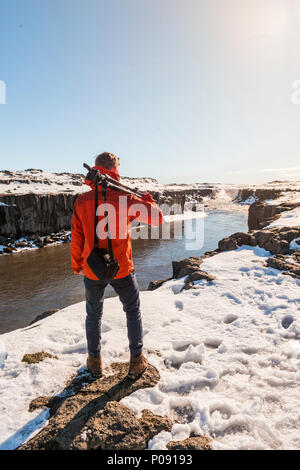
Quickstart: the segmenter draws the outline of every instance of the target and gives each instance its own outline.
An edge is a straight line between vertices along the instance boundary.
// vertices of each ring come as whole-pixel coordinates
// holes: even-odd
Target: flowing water
[[[54,246],[50,246],[40,249],[23,251],[12,255],[0,257],[0,334],[26,326],[38,315],[48,310],[57,308],[59,309],[84,300],[83,278],[72,274],[70,262],[70,244],[61,244]],[[152,239],[144,240],[138,239],[133,241],[133,253],[135,268],[139,284],[141,290],[146,290],[151,280],[166,279],[172,275],[172,261],[192,256],[199,256],[205,252],[216,248],[219,240],[237,231],[247,231],[247,222],[245,214],[232,212],[210,211],[202,221],[204,225],[204,241],[203,246],[187,249],[186,239]],[[109,286],[106,290],[106,297],[114,296],[114,290]],[[181,222],[172,222],[171,226],[173,231]],[[193,226],[198,222],[193,221]]]

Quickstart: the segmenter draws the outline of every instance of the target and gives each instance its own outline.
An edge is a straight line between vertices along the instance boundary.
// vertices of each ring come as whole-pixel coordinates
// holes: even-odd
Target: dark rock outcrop
[[[257,230],[267,226],[272,222],[279,218],[281,213],[285,211],[291,210],[299,206],[299,203],[268,204],[262,201],[257,201],[252,204],[249,208],[248,217],[248,226],[249,230]]]
[[[201,257],[191,257],[178,261],[173,261],[172,263],[173,273],[172,278],[178,279],[179,278],[186,276],[193,273],[194,271],[198,271],[201,264],[202,264],[203,260]]]
[[[70,228],[74,203],[78,195],[67,191],[55,194],[43,194],[41,195],[29,193],[22,195],[4,195],[0,196],[0,216],[0,236],[5,239],[9,237],[13,239],[34,234],[42,235],[46,235]],[[213,189],[189,189],[185,190],[180,190],[157,192],[151,191],[152,196],[157,203],[162,205],[163,214],[177,214],[182,212],[188,198],[191,197],[196,201],[201,202],[203,197],[207,195],[213,195]],[[76,180],[71,184],[76,185],[81,185],[81,182]]]
[[[210,275],[204,271],[200,269],[200,267],[206,255],[202,257],[191,257],[183,260],[177,261],[172,261],[173,271],[173,278],[177,279],[180,278],[185,277],[185,284],[182,290],[187,290],[193,288],[195,281],[201,280],[205,280],[209,282],[214,281],[216,278]]]
[[[269,199],[271,200],[276,199],[280,196],[283,191],[283,189],[270,188],[243,188],[238,191],[238,194],[235,200],[237,202],[241,202],[245,201],[251,197],[253,197],[260,201],[264,201]]]
[[[72,380],[67,386],[63,393],[54,397],[40,397],[32,401],[29,410],[32,411],[40,407],[50,407],[50,413],[49,424],[34,437],[18,449],[23,450],[45,450],[49,449],[68,450],[82,450],[95,449],[100,450],[111,449],[115,450],[126,449],[145,449],[149,440],[160,431],[171,431],[172,421],[167,417],[157,416],[147,410],[143,411],[142,416],[138,419],[132,411],[119,403],[121,399],[139,389],[154,386],[158,382],[160,377],[156,368],[150,364],[142,376],[135,380],[127,379],[128,363],[115,363],[106,369],[103,378],[93,379],[88,373],[83,372]]]
[[[271,258],[268,258],[266,264],[270,267],[279,270],[283,272],[283,274],[289,275],[295,278],[300,278],[300,253],[297,255],[293,254],[289,256],[282,255],[278,255]]]
[[[148,288],[149,291],[153,291],[157,289],[163,285],[163,283],[164,283],[172,279],[173,278],[167,278],[169,279],[159,280],[155,280],[150,282]]]
[[[152,291],[160,287],[163,283],[173,279],[185,278],[184,283],[183,290],[187,290],[193,288],[195,281],[201,280],[205,280],[209,282],[214,281],[216,278],[210,275],[204,271],[200,269],[202,263],[204,258],[212,256],[218,252],[218,249],[212,252],[208,252],[204,255],[200,257],[192,257],[177,261],[172,261],[173,272],[172,277],[164,280],[154,281],[150,282],[148,289]]]
[[[142,428],[142,432],[146,437],[147,442],[153,438],[154,436],[163,431],[171,431],[173,424],[169,417],[165,416],[160,416],[156,415],[149,410],[142,410],[142,415],[140,419],[139,418],[139,423]]]
[[[242,245],[256,246],[257,245],[269,252],[273,255],[290,253],[290,243],[295,239],[300,237],[300,227],[296,226],[297,227],[272,227],[265,229],[256,231],[252,231],[249,233],[237,233],[225,238],[219,242],[219,251],[223,251],[234,250]]]
[[[249,233],[238,232],[234,234],[219,241],[218,246],[219,251],[223,251],[234,250],[239,246],[246,244],[246,245],[255,246],[257,243],[254,236],[253,235]]]
[[[4,237],[18,238],[22,236],[35,234],[44,235],[59,231],[63,229],[70,228],[73,206],[77,196],[73,194],[55,194],[37,195],[32,193],[17,196],[5,195],[0,198],[5,205],[0,205],[0,235]]]

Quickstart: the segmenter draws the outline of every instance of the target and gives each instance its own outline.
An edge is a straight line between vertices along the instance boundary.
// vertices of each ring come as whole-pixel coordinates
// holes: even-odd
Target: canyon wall
[[[77,195],[71,194],[51,194],[39,195],[30,193],[22,195],[6,195],[0,197],[0,235],[3,237],[17,238],[22,236],[35,234],[44,235],[59,231],[70,227],[73,208]]]
[[[0,196],[0,236],[4,237],[17,238],[24,236],[36,234],[41,235],[46,235],[66,229],[70,229],[71,220],[74,203],[78,195],[62,193],[54,194],[38,194],[29,193],[21,195],[4,195]],[[171,212],[175,213],[180,213],[183,209],[186,202],[192,198],[197,202],[201,202],[204,196],[213,196],[213,189],[188,189],[186,190],[173,190],[161,192],[151,191],[152,195],[158,204],[175,204],[179,207]]]
[[[280,213],[286,211],[291,210],[300,205],[299,203],[290,203],[272,204],[268,204],[262,201],[257,201],[252,204],[249,208],[248,215],[248,226],[249,230],[257,230],[261,229],[265,227],[275,220],[280,217]]]

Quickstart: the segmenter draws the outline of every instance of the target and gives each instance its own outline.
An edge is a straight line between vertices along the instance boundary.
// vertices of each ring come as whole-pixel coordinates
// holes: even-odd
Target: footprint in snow
[[[110,328],[107,324],[104,323],[104,325],[103,323],[101,329],[102,333],[103,333],[107,332],[111,330],[111,326]]]
[[[249,355],[255,354],[259,352],[259,348],[255,347],[246,347],[242,349],[242,352]]]
[[[176,301],[175,304],[176,308],[180,311],[182,311],[184,307],[183,302],[181,301]]]
[[[238,319],[238,316],[234,314],[230,314],[226,315],[226,316],[223,321],[225,324],[229,324],[233,322]]]
[[[230,300],[237,304],[242,304],[242,302],[238,297],[231,293],[223,293],[222,295],[223,297],[227,297]]]
[[[295,318],[291,315],[287,315],[283,317],[281,323],[283,327],[283,328],[288,329],[291,324],[293,323],[294,319]]]

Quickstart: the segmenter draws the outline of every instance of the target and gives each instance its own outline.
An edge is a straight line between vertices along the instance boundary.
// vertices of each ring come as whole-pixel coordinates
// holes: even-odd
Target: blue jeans
[[[129,342],[130,354],[135,357],[139,355],[142,351],[143,345],[143,334],[140,308],[139,289],[134,271],[126,277],[110,281],[109,283],[118,295],[125,311],[127,319],[127,330]],[[88,351],[89,355],[93,357],[99,357],[101,349],[100,340],[101,342],[101,323],[103,311],[104,291],[109,282],[98,280],[94,280],[84,277],[86,301],[86,332]]]

